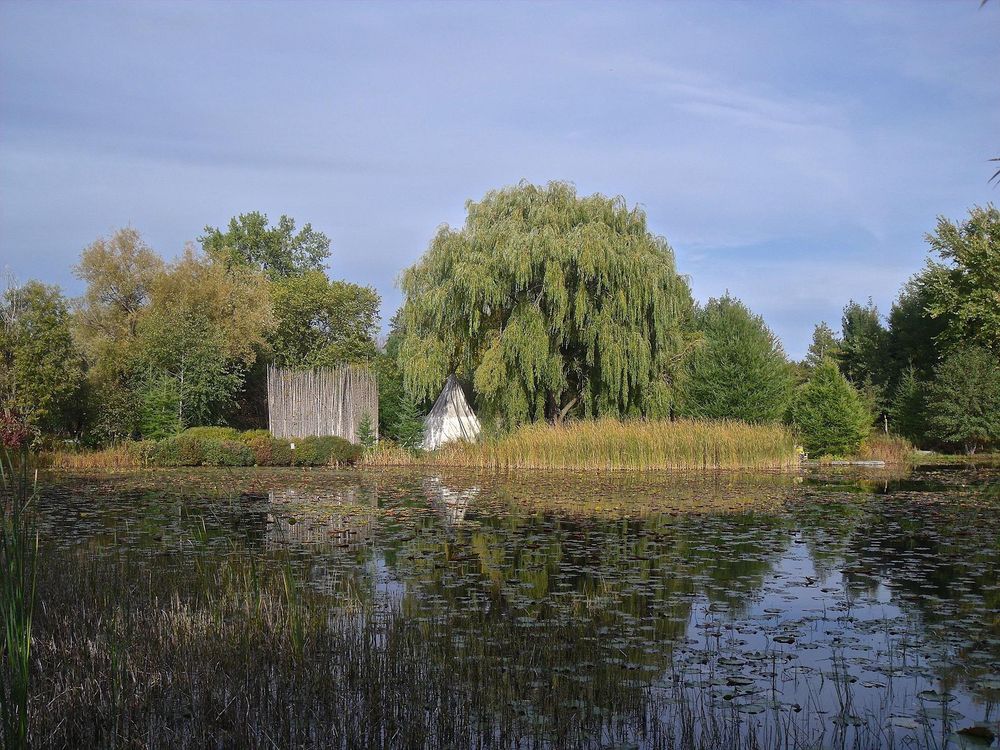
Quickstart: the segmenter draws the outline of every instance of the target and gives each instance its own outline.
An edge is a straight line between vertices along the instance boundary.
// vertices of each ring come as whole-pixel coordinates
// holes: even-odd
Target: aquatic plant
[[[626,420],[603,419],[575,421],[558,425],[537,424],[524,426],[513,432],[474,444],[455,443],[428,454],[424,461],[433,464],[502,469],[527,469],[650,470],[717,468],[781,468],[796,465],[795,443],[791,433],[782,426],[773,424],[755,425],[735,421],[653,420]]]
[[[0,457],[3,492],[0,498],[0,623],[2,630],[0,657],[0,722],[4,748],[28,748],[29,726],[29,691],[31,680],[32,619],[34,611],[38,540],[27,512],[29,503],[34,495],[34,487],[28,479],[27,453],[22,451],[16,460],[6,449]]]

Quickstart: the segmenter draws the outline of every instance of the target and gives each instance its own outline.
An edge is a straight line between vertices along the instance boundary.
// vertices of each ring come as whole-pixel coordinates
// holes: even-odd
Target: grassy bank
[[[458,443],[415,457],[397,448],[374,452],[364,459],[370,465],[404,465],[412,463],[507,470],[528,469],[625,470],[718,469],[773,469],[794,466],[798,463],[794,438],[790,431],[779,425],[754,425],[732,421],[621,421],[608,419],[574,422],[560,426],[544,424],[527,425],[511,433],[474,444]]]

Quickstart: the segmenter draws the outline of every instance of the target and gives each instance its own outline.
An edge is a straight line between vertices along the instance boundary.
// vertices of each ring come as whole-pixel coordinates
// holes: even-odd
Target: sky
[[[698,301],[730,292],[763,316],[793,359],[804,356],[814,324],[825,319],[836,328],[847,301],[873,299],[886,314],[901,285],[926,262],[926,242],[940,215],[959,221],[973,205],[1000,201],[989,158],[1000,156],[1000,1],[894,2],[440,3],[0,2],[0,272],[60,285],[69,296],[83,292],[71,269],[85,245],[130,224],[163,256],[174,257],[207,226],[224,226],[233,215],[256,210],[309,223],[332,238],[331,276],[374,286],[382,296],[384,321],[399,307],[398,273],[419,259],[440,225],[461,226],[467,201],[516,182],[570,181],[580,194],[620,195],[645,210],[651,231],[668,239]]]

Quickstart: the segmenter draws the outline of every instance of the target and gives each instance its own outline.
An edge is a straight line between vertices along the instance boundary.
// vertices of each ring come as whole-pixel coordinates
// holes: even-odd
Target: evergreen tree
[[[374,429],[373,421],[369,412],[365,411],[362,416],[361,420],[358,427],[358,438],[359,442],[364,448],[369,449],[375,445],[376,441],[376,437]]]
[[[832,328],[824,321],[815,326],[810,346],[805,359],[805,364],[809,370],[813,369],[827,358],[836,358],[839,353],[840,342]]]
[[[968,453],[1000,443],[1000,360],[983,346],[964,346],[955,350],[935,370],[935,377],[929,391],[928,404],[930,435],[945,444],[961,446]]]
[[[928,427],[927,418],[927,385],[917,377],[916,369],[911,366],[905,370],[894,391],[889,413],[892,430],[917,445],[922,445],[926,443]]]
[[[806,451],[814,455],[847,455],[855,453],[859,449],[861,441],[870,433],[872,418],[859,393],[840,372],[835,362],[828,359],[817,366],[808,382],[799,389],[793,401],[791,411],[792,422],[799,431]]]
[[[792,380],[786,357],[776,336],[769,330],[760,316],[755,315],[738,300],[726,296],[720,299],[713,299],[696,313],[696,324],[703,337],[701,345],[688,357],[680,387],[679,410],[682,415],[697,418],[720,419],[727,418],[757,423],[780,420],[786,410],[791,396]]]
[[[882,385],[884,381],[884,357],[887,333],[877,308],[869,298],[868,304],[864,306],[852,300],[844,308],[842,322],[842,336],[837,355],[843,374],[857,387],[867,381],[876,386]]]
[[[406,297],[402,312],[403,339],[400,359],[407,388],[427,399],[453,371],[471,380],[483,415],[507,424],[546,419],[557,422],[569,415],[663,415],[669,413],[673,396],[671,386],[689,340],[693,304],[687,281],[676,271],[673,252],[664,239],[650,235],[642,210],[628,208],[623,199],[596,195],[581,199],[570,184],[552,182],[546,187],[525,184],[489,193],[480,203],[467,203],[467,218],[463,229],[442,228],[421,260],[402,274],[401,285]]]
[[[399,444],[412,451],[419,449],[423,443],[424,431],[423,415],[420,410],[418,400],[408,392],[404,391],[398,407],[397,418],[393,431]]]
[[[393,439],[399,438],[395,433],[400,403],[404,395],[403,376],[398,360],[401,335],[399,328],[399,312],[390,319],[390,331],[383,348],[378,354],[374,363],[379,392],[379,428],[382,434]]]

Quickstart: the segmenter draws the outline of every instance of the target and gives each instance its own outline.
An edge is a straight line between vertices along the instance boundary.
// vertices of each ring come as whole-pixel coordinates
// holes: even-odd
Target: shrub
[[[123,448],[127,456],[139,466],[144,466],[150,463],[157,444],[156,441],[148,440],[140,440],[142,441],[127,442],[123,444]]]
[[[799,431],[805,449],[812,455],[850,455],[857,452],[862,441],[869,434],[872,418],[861,396],[840,372],[835,362],[827,358],[816,368],[807,383],[798,391],[793,402],[791,412],[792,421]]]
[[[240,440],[240,434],[235,428],[220,426],[195,426],[185,430],[177,437],[188,437],[205,440]]]
[[[150,453],[150,463],[155,466],[166,467],[175,467],[181,465],[180,450],[176,438],[169,438],[157,442]]]
[[[176,466],[198,466],[203,464],[205,459],[205,441],[200,438],[184,434],[159,441],[151,453],[151,461],[154,465],[167,467]]]
[[[355,445],[344,439],[332,436],[308,437],[295,441],[296,447],[293,452],[293,464],[299,466],[322,466],[334,464],[354,464],[363,452],[362,446]]]
[[[254,454],[249,446],[239,440],[204,440],[204,464],[210,466],[252,466],[256,460]]]
[[[248,444],[252,441],[263,438],[270,439],[272,434],[268,430],[262,429],[256,429],[254,430],[248,430],[239,434],[239,439]]]
[[[289,440],[273,438],[267,435],[254,435],[246,439],[247,446],[252,452],[255,464],[259,466],[287,466],[291,464],[292,454]]]

